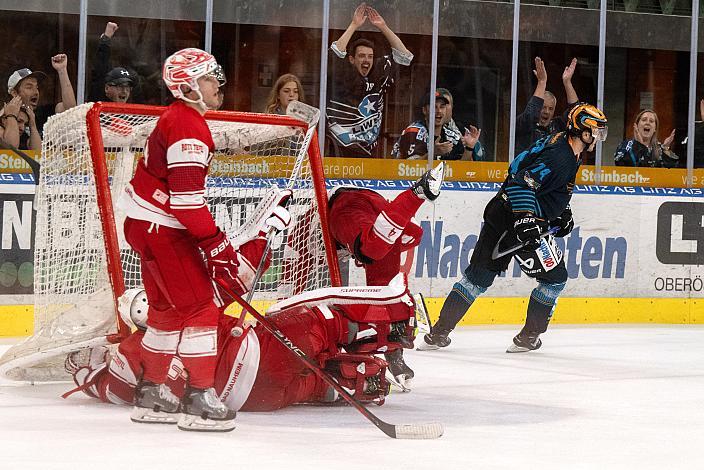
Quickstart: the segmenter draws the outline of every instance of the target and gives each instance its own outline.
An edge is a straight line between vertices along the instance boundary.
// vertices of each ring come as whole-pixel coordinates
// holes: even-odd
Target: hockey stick
[[[528,240],[524,242],[517,244],[502,251],[499,251],[499,246],[504,237],[509,233],[506,230],[501,236],[494,249],[492,253],[492,260],[495,260],[507,255],[515,252],[523,248],[530,243],[534,240]],[[541,240],[549,235],[553,235],[559,231],[559,227],[551,227],[550,229],[542,233],[538,236],[537,240]]]
[[[433,439],[441,437],[444,431],[441,423],[414,424],[402,425],[393,425],[382,420],[375,415],[334,380],[332,376],[319,367],[317,363],[308,356],[266,318],[255,309],[247,302],[234,292],[220,279],[215,280],[229,296],[243,307],[243,315],[246,310],[275,338],[294,354],[311,370],[322,380],[335,389],[345,401],[355,408],[366,418],[389,437],[400,439]]]
[[[319,121],[320,111],[316,108],[296,101],[292,101],[287,108],[287,114],[308,123],[309,127],[301,144],[301,148],[294,164],[293,170],[286,185],[286,189],[292,189],[301,170],[304,157],[309,146],[316,128],[315,124]],[[261,258],[258,265],[251,288],[248,292],[246,300],[248,304],[251,302],[254,294],[256,285],[262,277],[267,256],[271,248],[275,231],[274,227],[271,227],[266,235],[266,244]],[[243,326],[246,315],[246,311],[242,311],[235,326],[231,329],[231,336],[238,337],[243,334]],[[290,206],[293,196],[291,196],[284,204],[284,209]]]
[[[14,146],[1,139],[0,140],[0,148],[7,150],[10,150],[15,153],[23,159],[30,167],[32,171],[33,176],[35,185],[39,185],[40,163],[35,160],[25,153]]]

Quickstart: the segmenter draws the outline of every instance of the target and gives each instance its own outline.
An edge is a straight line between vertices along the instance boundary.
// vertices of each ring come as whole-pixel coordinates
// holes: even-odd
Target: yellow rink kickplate
[[[560,298],[552,322],[564,324],[652,323],[673,324],[704,324],[704,299],[640,298]],[[502,298],[482,297],[477,300],[468,313],[461,321],[460,325],[520,324],[524,322],[528,298]],[[0,336],[27,336],[33,333],[33,305],[12,305],[0,307]],[[426,298],[429,314],[433,322],[437,320],[444,298]],[[268,302],[255,302],[254,307],[263,312],[272,303]],[[230,307],[226,313],[237,315],[239,309]]]

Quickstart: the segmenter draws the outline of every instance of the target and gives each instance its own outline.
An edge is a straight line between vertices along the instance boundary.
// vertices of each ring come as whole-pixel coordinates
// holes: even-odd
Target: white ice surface
[[[510,355],[503,353],[516,328],[467,328],[453,333],[451,347],[432,352],[407,351],[407,361],[417,374],[411,394],[392,393],[384,406],[371,409],[384,420],[396,424],[442,421],[446,435],[434,441],[401,441],[388,438],[351,408],[294,407],[273,413],[239,413],[237,430],[224,434],[188,433],[169,426],[131,424],[128,408],[100,403],[77,394],[64,401],[58,396],[69,388],[67,384],[37,385],[0,384],[0,469],[190,469],[421,469],[425,470],[470,469],[704,469],[704,328],[699,326],[643,326],[565,327],[555,326],[543,336],[543,349],[531,353]]]

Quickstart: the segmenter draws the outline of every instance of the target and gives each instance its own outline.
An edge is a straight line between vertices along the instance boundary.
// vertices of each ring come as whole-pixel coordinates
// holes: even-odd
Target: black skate
[[[182,415],[178,422],[178,428],[185,431],[220,432],[227,432],[235,429],[235,420],[236,412],[227,408],[217,395],[214,388],[202,389],[188,388],[182,401]]]
[[[416,350],[424,351],[431,350],[436,350],[440,348],[444,348],[448,346],[451,342],[451,340],[448,336],[451,330],[445,330],[437,329],[425,335]]]
[[[135,405],[131,414],[131,418],[132,422],[147,423],[170,424],[176,424],[179,419],[179,411],[180,399],[164,384],[156,384],[146,381],[139,383],[135,391]]]
[[[411,188],[416,195],[423,199],[434,201],[439,196],[444,176],[444,162],[442,162],[436,167],[428,171],[418,180],[413,184]]]
[[[387,373],[387,379],[399,388],[404,392],[409,392],[412,380],[414,377],[414,372],[405,362],[403,356],[403,349],[396,349],[396,350],[385,353],[385,358],[388,364]]]
[[[539,349],[541,347],[542,343],[538,333],[525,333],[521,332],[513,338],[513,343],[507,348],[506,353],[517,353],[526,352]]]

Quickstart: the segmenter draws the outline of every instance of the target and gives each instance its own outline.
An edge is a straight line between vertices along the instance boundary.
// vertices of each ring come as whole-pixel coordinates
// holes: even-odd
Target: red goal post
[[[117,298],[128,288],[140,286],[139,261],[124,240],[122,233],[123,214],[116,207],[117,199],[132,175],[147,138],[165,107],[112,103],[87,103],[52,117],[46,124],[40,161],[42,168],[35,201],[37,212],[35,251],[35,332],[28,340],[10,349],[0,360],[0,374],[10,378],[24,380],[51,380],[68,378],[58,365],[67,352],[94,344],[119,341],[130,333],[117,314]],[[316,132],[304,122],[289,116],[216,111],[205,114],[216,146],[206,185],[206,199],[217,223],[229,236],[250,217],[257,203],[272,185],[292,187],[294,195],[290,208],[292,227],[276,237],[272,246],[272,265],[257,285],[255,300],[277,300],[298,291],[340,285],[340,275],[335,246],[328,230],[327,194]]]

